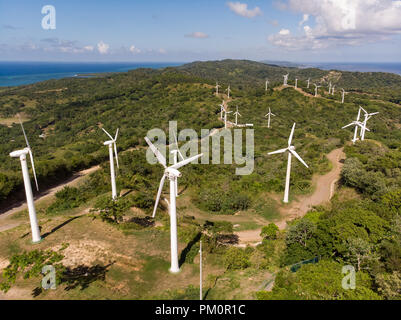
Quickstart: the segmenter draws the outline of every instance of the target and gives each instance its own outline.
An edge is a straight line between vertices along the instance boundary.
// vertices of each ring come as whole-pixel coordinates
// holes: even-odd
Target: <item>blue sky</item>
[[[302,62],[322,62],[326,61],[345,62],[399,62],[401,53],[401,1],[383,0],[288,0],[266,1],[246,0],[236,1],[202,0],[195,1],[167,0],[116,0],[112,1],[94,0],[48,0],[44,1],[28,0],[0,0],[0,60],[51,61],[172,61],[177,62],[231,58],[259,60],[286,60]],[[45,15],[40,12],[45,5],[53,5],[56,11],[56,29],[42,29],[42,20]]]

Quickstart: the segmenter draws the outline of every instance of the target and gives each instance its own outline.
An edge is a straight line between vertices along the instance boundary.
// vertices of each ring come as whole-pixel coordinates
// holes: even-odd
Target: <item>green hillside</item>
[[[140,69],[125,73],[100,75],[91,78],[51,80],[31,85],[0,90],[0,136],[3,142],[0,147],[0,206],[4,209],[11,203],[24,198],[19,160],[9,158],[9,153],[25,146],[20,127],[16,122],[16,114],[20,112],[34,153],[39,183],[42,189],[64,181],[75,172],[100,164],[101,168],[87,178],[84,183],[57,193],[55,197],[39,206],[38,215],[44,229],[54,228],[67,217],[90,212],[97,218],[93,223],[87,215],[74,220],[65,228],[57,229],[39,245],[40,249],[54,248],[62,242],[75,242],[84,223],[94,239],[102,240],[102,232],[109,233],[107,240],[112,248],[121,255],[139,258],[143,268],[136,270],[134,276],[121,261],[110,267],[110,278],[114,283],[130,276],[118,298],[193,298],[197,289],[189,285],[196,280],[196,267],[193,262],[200,238],[205,241],[206,263],[211,266],[210,273],[217,277],[223,275],[235,290],[231,292],[212,278],[207,280],[211,299],[255,298],[264,299],[393,299],[398,294],[401,269],[400,193],[401,189],[401,106],[396,102],[401,95],[401,76],[382,73],[358,73],[289,68],[242,60],[224,60],[207,62],[196,62],[178,67],[158,70]],[[237,164],[191,165],[184,168],[179,183],[182,194],[178,199],[180,243],[185,252],[183,278],[175,284],[169,274],[171,288],[165,283],[160,297],[151,296],[150,291],[157,284],[150,274],[154,269],[158,277],[162,277],[169,262],[168,242],[169,224],[165,204],[161,205],[157,218],[148,225],[142,222],[151,212],[162,169],[161,165],[151,165],[146,162],[144,137],[150,129],[161,128],[167,133],[169,121],[178,121],[178,129],[191,128],[199,134],[201,129],[223,128],[219,105],[225,96],[215,97],[215,81],[222,85],[221,92],[230,84],[232,98],[228,103],[230,111],[238,107],[242,115],[240,123],[253,123],[255,136],[255,165],[252,175],[236,176]],[[331,171],[332,165],[325,155],[344,146],[346,157],[338,190],[330,203],[314,208],[303,218],[294,220],[286,230],[264,234],[262,244],[244,249],[225,244],[222,239],[232,236],[236,225],[237,230],[258,230],[272,222],[280,223],[286,164],[286,155],[267,156],[268,152],[285,147],[294,121],[296,126],[293,142],[302,158],[309,164],[309,170],[294,159],[291,174],[291,201],[314,192],[314,178]],[[117,178],[118,188],[123,196],[114,204],[110,202],[108,150],[103,144],[107,137],[100,128],[113,132],[120,127],[119,141],[120,167]],[[0,233],[0,258],[7,259],[32,248],[21,234],[29,231],[25,225]],[[370,112],[381,112],[368,122],[366,141],[349,144],[353,131],[341,128],[355,119],[360,105]],[[98,279],[97,284],[82,291],[61,292],[38,296],[46,298],[110,298],[114,291]],[[356,266],[360,286],[357,291],[341,292],[341,267],[347,264]],[[327,87],[319,89],[319,98],[309,96],[314,90],[305,88],[308,77],[314,82],[335,84],[350,92],[342,105],[340,93],[327,95]],[[263,277],[276,275],[275,287],[270,293],[257,286],[250,288],[242,281],[251,275],[263,282]],[[282,75],[289,72],[291,84],[296,76],[302,91],[281,87]],[[315,257],[321,258],[318,263],[305,266],[293,274],[287,266]],[[276,116],[272,120],[272,128],[268,130],[265,116],[269,107]],[[333,287],[321,287],[319,274],[324,274]],[[266,92],[264,86],[265,77],[270,79],[270,86]],[[19,212],[13,222],[27,219]],[[124,248],[119,248],[114,239],[126,244]],[[12,240],[19,244],[9,249]],[[104,213],[115,212],[115,217]],[[17,284],[25,286],[21,279]]]

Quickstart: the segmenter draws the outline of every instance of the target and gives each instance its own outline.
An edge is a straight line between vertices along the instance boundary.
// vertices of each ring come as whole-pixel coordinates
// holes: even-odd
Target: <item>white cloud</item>
[[[85,46],[82,48],[86,51],[93,51],[94,49],[94,47],[89,45],[87,46]]]
[[[299,25],[304,26],[303,33],[297,36],[291,36],[280,34],[272,35],[268,38],[273,44],[290,49],[316,49],[339,45],[359,45],[368,42],[372,42],[387,39],[393,35],[401,34],[401,1],[381,0],[289,0],[285,7],[293,11],[303,13],[303,18]],[[315,26],[303,25],[308,21],[312,15],[315,21]]]
[[[142,52],[141,51],[141,50],[137,48],[133,45],[131,45],[129,49],[130,52],[134,54]]]
[[[110,46],[102,41],[101,41],[97,44],[97,48],[100,54],[107,54],[110,47]]]
[[[185,35],[185,37],[196,38],[200,39],[204,39],[209,37],[210,36],[205,33],[201,32],[193,32],[193,33]]]
[[[254,18],[252,17],[258,16],[262,14],[262,12],[259,7],[256,7],[253,9],[252,10],[248,9],[248,5],[246,3],[236,2],[228,2],[227,4],[231,11],[232,11],[238,15],[249,18]]]
[[[289,35],[290,34],[290,30],[286,29],[282,29],[279,31],[279,35]]]

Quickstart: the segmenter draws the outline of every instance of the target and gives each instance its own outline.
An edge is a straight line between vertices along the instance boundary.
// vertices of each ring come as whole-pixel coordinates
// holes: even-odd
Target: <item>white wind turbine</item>
[[[354,136],[352,140],[351,140],[353,143],[354,145],[357,140],[358,140],[357,135],[358,131],[358,127],[360,127],[362,132],[363,128],[363,123],[360,122],[361,108],[361,106],[358,111],[357,119],[349,124],[341,128],[343,129],[351,126],[355,126],[354,132]]]
[[[287,86],[288,78],[289,74],[285,74],[287,75],[283,75],[284,79],[283,85],[286,86]]]
[[[32,242],[37,243],[41,241],[40,231],[38,225],[36,213],[33,196],[31,184],[27,163],[27,155],[29,154],[36,186],[37,191],[39,191],[36,175],[33,157],[32,151],[27,138],[21,119],[19,119],[27,147],[21,150],[14,151],[10,153],[10,157],[20,159],[23,177],[26,196],[29,216],[31,228],[32,236]]]
[[[298,79],[296,77],[295,82],[295,88],[297,88]]]
[[[104,145],[108,146],[109,150],[110,168],[111,179],[112,193],[112,198],[114,201],[117,197],[117,193],[115,175],[114,161],[113,150],[114,148],[114,152],[116,160],[117,168],[119,168],[118,156],[116,142],[118,136],[119,130],[117,128],[116,133],[114,139],[103,127],[102,129],[107,135],[111,140],[104,142]]]
[[[310,84],[310,78],[308,78],[307,83],[307,87],[309,90]]]
[[[174,134],[175,143],[177,147],[178,148],[170,152],[174,155],[173,160],[173,164],[177,164],[178,162],[178,157],[180,157],[182,162],[184,159],[184,158],[182,154],[179,149],[178,142],[175,133]],[[178,177],[175,181],[175,185],[176,197],[178,197]]]
[[[314,83],[315,89],[315,97],[317,97],[318,93],[318,88],[322,87],[320,86],[319,86],[315,84]]]
[[[178,261],[177,221],[176,210],[176,199],[175,182],[177,178],[181,176],[181,174],[178,169],[201,157],[204,154],[200,154],[179,162],[168,167],[166,165],[166,159],[152,143],[146,136],[145,140],[158,160],[159,163],[163,166],[165,170],[163,175],[160,181],[153,213],[152,217],[155,217],[156,212],[160,198],[166,177],[170,182],[170,199],[169,203],[170,225],[170,234],[171,256],[171,263],[170,272],[174,273],[178,273],[180,271]]]
[[[238,123],[238,116],[242,117],[243,116],[239,113],[238,108],[238,106],[236,106],[236,112],[232,115],[235,115],[235,123],[236,127]]]
[[[218,85],[218,83],[216,80],[216,88],[215,86],[216,90],[216,96],[217,96],[219,92],[218,93],[219,87],[220,87],[222,86]]]
[[[232,111],[230,111],[224,110],[225,115],[224,116],[225,129],[227,129],[227,114],[232,113]]]
[[[349,93],[347,92],[343,89],[342,90],[342,104],[344,104],[344,102],[345,94]]]
[[[294,122],[288,142],[288,147],[283,149],[268,153],[268,155],[283,153],[287,151],[288,151],[288,158],[287,169],[285,187],[284,199],[284,203],[288,203],[289,193],[290,178],[291,166],[291,159],[293,154],[303,165],[305,165],[308,169],[309,167],[308,166],[295,150],[295,146],[291,145],[294,132],[296,124]]]
[[[230,97],[230,91],[231,93],[230,84],[227,89],[226,89],[228,97],[229,99]]]
[[[333,85],[332,88],[331,95],[334,95],[335,89],[335,85]]]
[[[270,106],[269,108],[269,112],[264,116],[266,117],[267,115],[268,119],[268,128],[270,128],[271,116],[275,116],[271,111]]]
[[[330,80],[329,85],[329,93],[330,95],[332,88],[332,84]]]
[[[270,80],[266,79],[265,86],[265,91],[267,91],[268,87],[269,81]]]
[[[379,112],[369,113],[364,109],[365,108],[360,107],[364,112],[364,116],[365,118],[363,122],[363,125],[361,131],[361,141],[364,141],[365,134],[366,130],[369,131],[370,131],[366,126],[368,120],[373,116],[380,113]]]
[[[223,104],[218,105],[220,106],[220,113],[221,111],[220,119],[223,119],[223,113],[225,110],[225,104],[224,99],[222,103]]]

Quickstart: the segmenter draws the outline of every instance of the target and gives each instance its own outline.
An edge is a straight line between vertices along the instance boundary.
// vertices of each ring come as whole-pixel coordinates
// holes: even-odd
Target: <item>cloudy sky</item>
[[[28,0],[0,0],[0,60],[53,61],[166,61],[183,62],[197,60],[236,58],[258,60],[287,60],[301,62],[399,62],[401,55],[401,1],[383,0],[284,0],[268,1],[244,0],[236,1],[202,0],[195,1],[183,0],[115,0],[111,1],[95,0],[48,0],[44,1]],[[43,9],[47,4],[55,7],[55,29],[44,29],[43,24],[49,28],[52,20],[47,19],[48,10]]]

